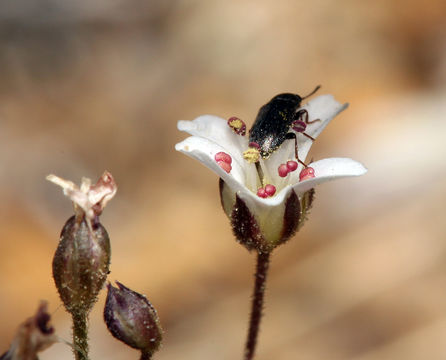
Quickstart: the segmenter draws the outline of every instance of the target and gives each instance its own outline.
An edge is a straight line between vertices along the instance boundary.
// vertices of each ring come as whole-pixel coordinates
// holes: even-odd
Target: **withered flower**
[[[50,316],[48,312],[48,305],[46,301],[41,301],[39,306],[35,315],[27,319],[24,323],[20,325],[14,338],[10,348],[7,352],[0,356],[0,360],[36,360],[38,353],[46,349],[58,341],[58,339],[53,328],[50,324]]]

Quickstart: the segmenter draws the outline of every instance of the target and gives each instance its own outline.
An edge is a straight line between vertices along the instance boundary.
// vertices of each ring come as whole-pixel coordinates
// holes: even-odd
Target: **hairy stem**
[[[141,355],[140,360],[151,360],[152,358],[152,353],[150,352],[143,352],[145,351],[141,352]]]
[[[269,266],[270,257],[270,253],[258,253],[255,277],[255,282],[253,294],[251,311],[249,327],[245,349],[244,360],[252,360],[255,352],[263,307],[264,296],[266,285],[267,274]]]
[[[89,360],[88,353],[88,321],[87,314],[82,311],[72,311],[73,329],[73,349],[75,356],[75,360]]]

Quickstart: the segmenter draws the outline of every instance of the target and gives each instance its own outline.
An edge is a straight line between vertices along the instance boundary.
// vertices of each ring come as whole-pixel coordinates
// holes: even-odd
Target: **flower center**
[[[267,159],[261,156],[260,147],[256,142],[249,142],[248,149],[243,152],[243,159],[251,164],[255,164],[257,178],[259,179],[254,181],[254,183],[261,184],[256,190],[251,188],[253,181],[247,181],[247,185],[252,191],[256,191],[257,196],[264,198],[270,197],[275,195],[277,191],[276,185],[280,188],[286,185],[281,181],[279,181],[274,185],[268,182],[270,178],[277,179],[277,177],[272,174],[268,174],[268,171],[265,172],[261,165],[262,161],[267,161]],[[285,163],[280,164],[276,171],[279,178],[285,178],[291,173],[298,169],[298,162],[294,160],[289,160]],[[246,124],[240,119],[236,117],[230,117],[227,122],[228,125],[236,135],[244,137],[246,134]],[[215,155],[214,159],[221,168],[228,173],[230,173],[232,169],[232,159],[230,155],[224,152],[220,152]],[[299,175],[299,181],[303,181],[315,177],[314,169],[310,167],[305,167]],[[297,147],[296,149],[296,158],[297,156]]]

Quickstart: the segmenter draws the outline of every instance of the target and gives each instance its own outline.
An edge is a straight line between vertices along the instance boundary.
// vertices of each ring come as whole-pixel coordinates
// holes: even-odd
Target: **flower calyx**
[[[230,221],[233,232],[238,242],[250,251],[255,250],[262,253],[268,253],[291,238],[302,225],[311,207],[314,193],[314,189],[309,190],[301,198],[292,190],[284,203],[276,207],[266,215],[261,212],[253,212],[246,200],[235,194],[235,201],[229,188],[221,178],[219,184],[221,204]]]

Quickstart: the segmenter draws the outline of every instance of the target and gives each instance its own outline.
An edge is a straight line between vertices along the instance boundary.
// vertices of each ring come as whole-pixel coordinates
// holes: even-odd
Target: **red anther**
[[[268,196],[273,196],[275,194],[276,190],[275,186],[271,184],[267,184],[264,189],[264,190]]]
[[[297,132],[299,132],[301,133],[305,131],[306,127],[306,123],[304,121],[300,120],[297,120],[292,123],[292,129]]]
[[[281,164],[278,168],[278,173],[280,177],[286,177],[288,175],[289,171],[289,170],[286,164]]]
[[[291,172],[296,170],[298,166],[298,163],[295,161],[289,160],[291,161],[287,161],[286,165],[288,170]]]
[[[259,188],[257,192],[257,195],[262,198],[267,198],[268,196],[268,195],[265,190],[264,188]]]
[[[315,172],[313,168],[309,167],[305,168],[300,172],[299,178],[301,182],[302,181],[316,177],[315,176]]]
[[[232,163],[232,159],[230,155],[224,152],[217,152],[214,158],[216,162],[222,161],[228,164],[230,164]]]
[[[228,173],[232,170],[232,168],[231,164],[228,163],[223,161],[217,161],[217,163],[222,169]]]
[[[260,149],[260,145],[258,143],[254,142],[250,142],[248,146],[251,148],[253,148]]]
[[[240,119],[234,116],[234,117],[229,118],[227,122],[229,126],[236,134],[243,136],[245,136],[246,132],[246,124]]]

